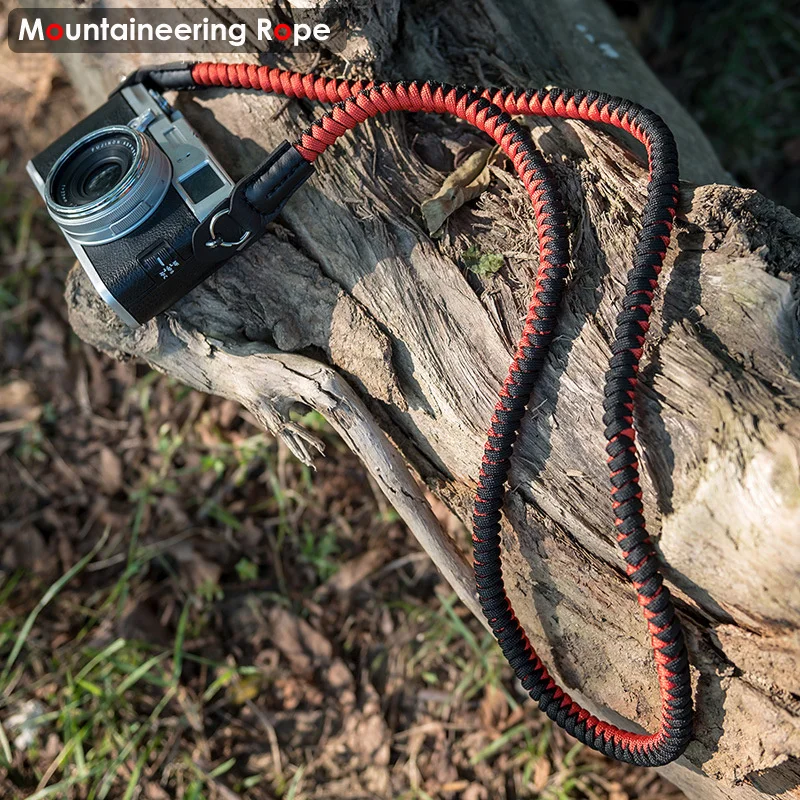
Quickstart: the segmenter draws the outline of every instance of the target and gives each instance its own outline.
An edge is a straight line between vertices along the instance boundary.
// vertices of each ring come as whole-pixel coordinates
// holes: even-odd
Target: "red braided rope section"
[[[369,118],[388,111],[450,113],[486,132],[508,155],[531,198],[538,229],[539,267],[523,332],[495,408],[481,466],[473,518],[473,543],[476,580],[481,607],[504,653],[528,693],[554,721],[585,744],[620,760],[647,766],[659,766],[678,758],[690,740],[693,714],[688,662],[682,629],[658,568],[655,550],[645,528],[633,420],[634,396],[653,294],[669,242],[678,199],[678,154],[670,131],[657,115],[631,102],[593,92],[561,90],[469,89],[431,83],[405,82],[394,84],[341,81],[251,65],[202,63],[194,66],[192,76],[197,86],[221,86],[261,90],[331,103],[335,106],[305,131],[294,147],[311,163],[347,131]],[[607,449],[617,539],[651,636],[662,704],[660,728],[653,734],[632,733],[597,719],[555,684],[516,618],[502,579],[500,520],[512,450],[536,380],[544,364],[553,335],[569,262],[565,214],[548,168],[523,128],[512,120],[510,114],[538,115],[607,123],[627,131],[645,145],[650,163],[650,180],[641,229],[613,339],[604,392]]]

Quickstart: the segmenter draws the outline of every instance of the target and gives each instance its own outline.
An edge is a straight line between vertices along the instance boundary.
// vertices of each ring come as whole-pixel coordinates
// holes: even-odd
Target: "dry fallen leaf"
[[[29,382],[20,379],[11,381],[0,387],[0,415],[11,419],[0,420],[0,433],[8,433],[20,430],[30,423],[37,420],[41,415],[42,409],[32,386]]]
[[[170,547],[169,552],[177,559],[181,572],[187,576],[192,587],[196,590],[203,586],[208,587],[218,586],[222,573],[222,566],[208,559],[189,541],[182,541]]]
[[[104,494],[113,495],[123,487],[123,467],[120,459],[108,446],[103,446],[100,452],[100,478]]]
[[[469,787],[469,781],[463,780],[464,779],[442,784],[439,788],[441,793],[452,792],[459,792],[463,791]]]
[[[531,782],[531,789],[537,794],[542,792],[546,787],[550,778],[551,770],[550,761],[546,758],[540,758],[536,763]]]
[[[484,728],[491,730],[499,730],[502,724],[506,719],[508,715],[508,704],[504,693],[490,684],[486,688],[483,698],[479,705],[479,717]]]
[[[369,551],[343,564],[335,574],[317,591],[328,590],[339,593],[346,593],[381,567],[387,560],[389,553],[385,548],[377,548]]]
[[[491,176],[488,166],[496,148],[485,148],[472,154],[445,180],[440,189],[435,195],[422,203],[421,208],[429,233],[434,236],[441,228],[447,218],[465,203],[478,196],[487,189],[491,181]]]
[[[279,607],[273,607],[266,613],[271,627],[270,635],[275,645],[289,662],[294,673],[303,675],[316,666],[329,663],[333,654],[332,644],[306,621]]]
[[[486,800],[488,797],[488,790],[483,786],[477,783],[472,783],[463,791],[462,800]]]
[[[144,784],[144,796],[149,800],[169,800],[169,796],[164,789],[159,786],[158,784],[152,781],[146,781]]]

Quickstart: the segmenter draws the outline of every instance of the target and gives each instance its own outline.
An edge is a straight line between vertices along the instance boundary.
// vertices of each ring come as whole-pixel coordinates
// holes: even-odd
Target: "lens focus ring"
[[[45,200],[50,215],[70,237],[84,245],[103,244],[122,237],[146,220],[162,201],[171,181],[171,164],[161,149],[143,133],[125,126],[108,126],[84,136],[64,152],[50,171],[45,185]]]

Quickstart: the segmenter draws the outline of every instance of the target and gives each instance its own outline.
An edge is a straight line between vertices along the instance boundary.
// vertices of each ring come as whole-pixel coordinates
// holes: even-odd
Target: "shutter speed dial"
[[[139,256],[138,260],[150,278],[156,283],[162,282],[175,274],[181,262],[175,250],[162,240]]]

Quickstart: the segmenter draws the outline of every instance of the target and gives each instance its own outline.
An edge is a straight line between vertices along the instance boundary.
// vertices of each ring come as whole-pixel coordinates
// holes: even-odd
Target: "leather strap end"
[[[186,90],[198,88],[192,76],[192,71],[196,62],[174,62],[169,64],[141,67],[133,72],[113,90],[112,95],[126,87],[137,84],[143,84],[148,88],[161,92],[173,90]]]
[[[245,196],[248,202],[263,215],[272,218],[278,214],[288,199],[314,172],[314,165],[305,160],[295,147],[285,141],[278,146],[246,182]]]

